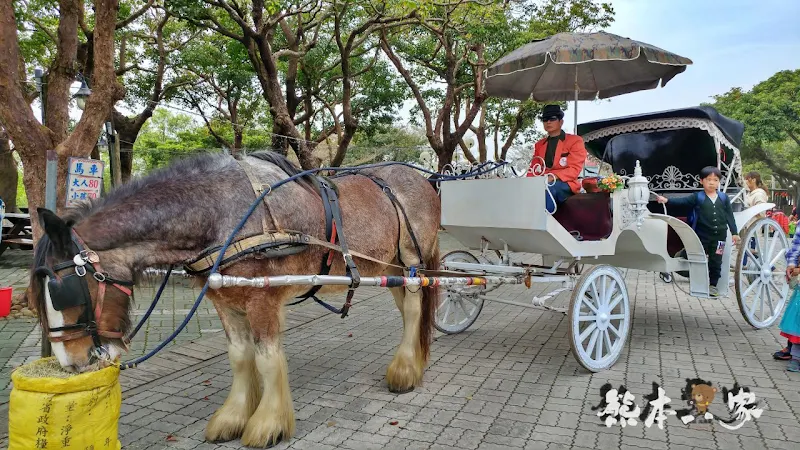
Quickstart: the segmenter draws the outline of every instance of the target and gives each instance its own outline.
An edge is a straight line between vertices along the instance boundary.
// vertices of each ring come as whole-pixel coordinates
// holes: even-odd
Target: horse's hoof
[[[390,387],[389,386],[389,391],[394,394],[399,395],[405,394],[414,391],[415,388],[416,387],[412,386],[407,388],[401,389],[394,389]]]

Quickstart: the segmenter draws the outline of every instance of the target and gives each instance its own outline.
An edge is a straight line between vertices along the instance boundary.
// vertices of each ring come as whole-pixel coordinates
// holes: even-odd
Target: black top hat
[[[546,105],[542,110],[541,118],[545,120],[552,118],[563,119],[564,114],[559,105]]]

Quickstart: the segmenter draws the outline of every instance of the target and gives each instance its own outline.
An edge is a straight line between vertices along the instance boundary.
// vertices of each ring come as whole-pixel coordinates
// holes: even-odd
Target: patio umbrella
[[[660,81],[662,87],[675,76],[683,72],[692,60],[642,42],[601,31],[594,33],[560,33],[545,39],[533,41],[505,55],[487,70],[486,91],[491,96],[521,100],[532,99],[538,102],[575,100],[575,124],[577,128],[577,101],[612,97],[632,92],[657,88]]]

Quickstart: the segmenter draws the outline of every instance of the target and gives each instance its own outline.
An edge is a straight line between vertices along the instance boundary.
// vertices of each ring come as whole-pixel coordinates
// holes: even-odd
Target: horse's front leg
[[[294,433],[295,423],[293,406],[288,379],[288,367],[282,344],[281,335],[284,310],[281,303],[271,299],[255,304],[252,310],[248,307],[248,316],[256,339],[255,355],[257,368],[263,383],[263,393],[260,403],[246,425],[241,441],[244,446],[265,447],[274,445],[281,441],[290,439]]]
[[[206,426],[205,435],[206,440],[212,442],[228,441],[240,437],[248,421],[255,410],[261,397],[261,382],[255,363],[255,347],[249,324],[244,314],[230,310],[216,300],[214,303],[222,322],[228,341],[228,353],[233,375],[232,385],[228,396],[224,403],[211,418]]]

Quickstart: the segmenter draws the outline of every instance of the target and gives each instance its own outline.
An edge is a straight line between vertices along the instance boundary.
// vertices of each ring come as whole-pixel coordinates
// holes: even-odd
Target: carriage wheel
[[[443,286],[440,290],[440,297],[434,322],[436,329],[447,334],[456,334],[464,331],[473,324],[481,312],[484,302],[478,295],[484,293],[486,286]],[[442,258],[442,262],[452,262],[479,263],[478,259],[470,253],[465,251],[454,251],[447,254]]]
[[[597,372],[610,368],[618,359],[628,338],[632,320],[629,299],[625,281],[619,271],[609,265],[600,265],[592,268],[579,279],[573,292],[570,304],[570,342],[573,354],[578,362],[585,368],[593,372]]]
[[[780,317],[789,295],[790,288],[785,278],[785,254],[788,249],[788,240],[783,230],[777,222],[769,218],[761,218],[754,222],[742,232],[735,268],[736,297],[741,313],[750,325],[756,328],[769,327]]]

